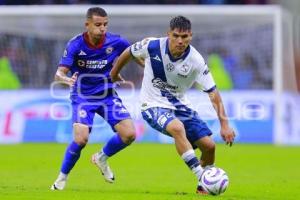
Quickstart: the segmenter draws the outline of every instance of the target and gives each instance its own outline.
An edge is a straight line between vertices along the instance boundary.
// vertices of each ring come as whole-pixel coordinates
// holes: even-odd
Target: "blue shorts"
[[[153,107],[155,108],[150,108],[142,112],[142,115],[149,125],[155,129],[169,136],[171,135],[166,131],[166,129],[167,125],[173,120],[176,118],[180,120],[184,125],[186,133],[187,138],[189,141],[193,146],[195,149],[194,142],[203,137],[212,135],[212,131],[207,127],[206,123],[202,121],[199,117],[197,112],[192,110],[193,109],[179,110],[174,110],[165,108]]]
[[[121,99],[120,99],[115,91],[109,93],[105,98],[101,99],[85,99],[78,96],[71,98],[72,102],[72,123],[81,123],[89,126],[91,132],[93,124],[93,120],[96,113],[108,122],[113,130],[115,132],[114,126],[121,121],[126,119],[130,119],[131,117],[129,113],[123,104]]]

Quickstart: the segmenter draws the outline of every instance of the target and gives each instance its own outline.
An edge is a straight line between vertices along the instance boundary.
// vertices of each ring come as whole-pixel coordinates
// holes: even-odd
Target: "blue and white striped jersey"
[[[153,107],[160,107],[174,109],[181,109],[185,107],[190,107],[190,103],[186,97],[185,92],[196,82],[201,85],[203,91],[208,92],[213,91],[216,87],[212,76],[202,56],[193,46],[189,45],[184,54],[179,58],[173,58],[168,49],[168,38],[147,38],[132,45],[131,50],[132,56],[145,59],[145,66],[140,98],[143,110]]]

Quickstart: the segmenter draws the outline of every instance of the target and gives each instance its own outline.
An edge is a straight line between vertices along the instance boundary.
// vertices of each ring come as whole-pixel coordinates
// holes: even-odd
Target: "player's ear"
[[[87,29],[89,24],[88,20],[86,20],[85,25],[86,29]]]
[[[192,40],[193,33],[191,31],[190,33],[189,37],[190,35],[190,40]]]

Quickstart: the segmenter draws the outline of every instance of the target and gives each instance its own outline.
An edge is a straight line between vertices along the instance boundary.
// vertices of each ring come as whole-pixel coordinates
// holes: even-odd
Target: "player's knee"
[[[122,138],[124,143],[129,144],[131,144],[136,138],[136,132],[134,130],[130,130],[126,132],[125,137]]]
[[[83,146],[85,146],[88,142],[88,137],[87,137],[80,135],[76,135],[75,137],[75,141],[78,145]]]
[[[76,122],[73,126],[74,130],[74,139],[76,143],[82,146],[85,146],[87,144],[89,135],[89,127],[83,124],[77,123]]]
[[[205,145],[204,151],[209,154],[214,154],[215,152],[216,145],[215,144],[212,140],[211,142],[210,142],[206,144]]]
[[[178,121],[178,122],[170,124],[169,126],[168,124],[167,130],[174,138],[178,138],[186,136],[185,135],[185,131],[184,126],[182,122]]]

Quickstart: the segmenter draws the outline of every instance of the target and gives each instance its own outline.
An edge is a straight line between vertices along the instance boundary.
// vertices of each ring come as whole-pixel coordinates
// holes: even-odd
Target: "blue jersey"
[[[95,96],[102,94],[106,91],[115,87],[111,80],[109,74],[116,58],[129,46],[129,42],[125,39],[117,35],[106,32],[105,40],[101,47],[91,47],[86,39],[86,33],[81,34],[76,36],[69,41],[62,57],[59,63],[59,67],[60,66],[68,67],[71,71],[73,75],[74,72],[79,72],[78,78],[73,88],[71,96],[73,100],[75,98],[79,95],[88,97]]]

